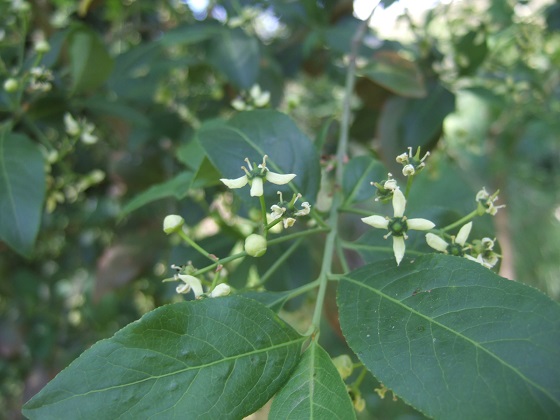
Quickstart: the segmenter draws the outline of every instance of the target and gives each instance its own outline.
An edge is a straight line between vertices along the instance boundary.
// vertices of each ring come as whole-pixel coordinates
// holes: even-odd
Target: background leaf
[[[328,354],[316,341],[312,341],[302,357],[298,365],[287,383],[274,398],[269,417],[271,419],[341,419],[346,420],[355,419],[355,412],[346,387],[341,377]]]
[[[384,179],[387,179],[387,171],[382,163],[370,156],[359,156],[351,160],[345,165],[343,181],[343,189],[345,197],[345,205],[355,202],[363,201],[367,199],[371,199],[375,194],[376,188],[369,183],[374,182],[379,182]]]
[[[209,46],[209,53],[208,60],[216,70],[224,74],[231,83],[242,89],[249,89],[256,81],[259,74],[259,65],[260,57],[259,44],[256,38],[250,37],[240,29],[228,30],[224,30],[219,36],[212,39]]]
[[[21,255],[29,257],[32,253],[35,240],[39,229],[46,186],[43,157],[37,146],[25,135],[1,132],[0,137],[0,238]]]
[[[24,407],[24,414],[31,419],[66,418],[70,412],[74,418],[206,418],[239,419],[255,411],[267,402],[284,383],[299,360],[301,345],[304,339],[272,312],[254,300],[234,296],[229,297],[186,302],[162,307],[147,314],[139,321],[125,327],[110,339],[99,342],[83,354],[52,381]]]
[[[70,34],[69,39],[70,68],[72,77],[72,82],[71,89],[74,94],[95,89],[104,83],[111,74],[113,67],[113,60],[99,36],[93,31],[84,27],[78,27]]]
[[[243,175],[240,166],[244,165],[244,160],[247,156],[251,162],[260,163],[264,154],[269,155],[268,166],[274,172],[297,174],[296,178],[292,181],[305,198],[313,203],[318,191],[320,175],[319,157],[309,138],[303,133],[299,129],[288,116],[279,112],[270,110],[259,110],[236,114],[232,119],[227,122],[216,120],[204,124],[197,134],[198,140],[205,150],[210,160],[225,178],[237,178]],[[265,195],[276,198],[276,191],[281,190],[285,191],[289,188],[265,183]],[[245,187],[248,191],[242,190],[249,197],[249,187]]]
[[[174,197],[179,200],[185,197],[189,190],[194,175],[190,172],[184,172],[165,182],[152,186],[129,201],[123,208],[121,212],[121,217],[147,204],[157,200],[170,197]]]
[[[559,418],[560,407],[560,306],[536,290],[505,279],[466,259],[442,255],[430,255],[403,261],[399,268],[390,260],[368,265],[342,278],[338,291],[341,327],[349,345],[377,378],[407,402],[432,417],[461,419],[484,418]]]

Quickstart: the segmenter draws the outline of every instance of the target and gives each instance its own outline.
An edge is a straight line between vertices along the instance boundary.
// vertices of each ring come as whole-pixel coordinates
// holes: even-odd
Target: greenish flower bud
[[[350,376],[353,371],[353,363],[351,359],[347,354],[343,354],[332,359],[333,364],[334,364],[343,380]]]
[[[13,93],[16,92],[19,87],[19,81],[14,78],[8,78],[4,83],[4,90],[9,93]]]
[[[177,232],[180,230],[184,223],[184,219],[181,216],[177,215],[169,215],[165,217],[163,224],[163,229],[166,234],[169,234]]]
[[[43,40],[41,40],[36,43],[34,48],[36,52],[42,54],[46,53],[50,51],[50,45],[47,41]]]
[[[246,239],[244,248],[248,255],[255,257],[260,257],[266,253],[267,247],[267,243],[266,238],[260,235],[256,234],[250,234]]]

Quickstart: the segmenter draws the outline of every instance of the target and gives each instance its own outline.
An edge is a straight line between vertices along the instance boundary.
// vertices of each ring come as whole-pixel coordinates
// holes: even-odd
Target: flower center
[[[404,236],[408,229],[408,226],[405,217],[393,217],[389,222],[388,226],[388,230],[395,236]]]
[[[464,254],[463,250],[461,245],[457,244],[450,244],[447,249],[447,251],[449,254],[450,255],[462,257]]]

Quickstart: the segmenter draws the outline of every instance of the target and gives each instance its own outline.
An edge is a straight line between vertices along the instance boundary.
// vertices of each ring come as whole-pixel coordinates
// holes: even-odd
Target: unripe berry
[[[19,82],[16,79],[12,78],[8,78],[4,83],[4,90],[9,93],[11,93],[16,92],[19,86]]]
[[[266,238],[260,235],[256,234],[251,234],[246,238],[245,243],[245,250],[249,256],[258,257],[264,255],[267,249],[267,243]]]

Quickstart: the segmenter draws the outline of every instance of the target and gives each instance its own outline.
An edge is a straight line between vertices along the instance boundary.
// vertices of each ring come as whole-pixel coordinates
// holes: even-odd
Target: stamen
[[[246,174],[250,179],[251,175],[249,171],[243,166],[241,168]],[[250,165],[249,163],[249,167],[252,169]]]
[[[253,168],[248,158],[246,158],[244,159],[248,166],[250,171],[254,170],[253,169]]]

